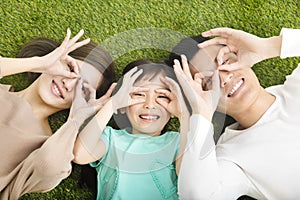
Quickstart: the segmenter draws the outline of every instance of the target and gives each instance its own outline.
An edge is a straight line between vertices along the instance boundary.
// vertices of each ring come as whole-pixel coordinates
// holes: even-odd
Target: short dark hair
[[[180,64],[181,62],[181,57],[180,57],[183,53],[187,58],[188,63],[198,51],[200,49],[197,45],[209,39],[200,35],[198,35],[196,36],[188,37],[184,38],[175,46],[174,47],[170,53],[169,58],[166,62],[169,66],[173,66],[174,62],[175,59],[179,60]]]
[[[101,47],[94,42],[91,42],[71,52],[69,55],[74,58],[85,62],[90,64],[96,68],[103,76],[103,78],[97,89],[97,97],[104,95],[114,80],[115,76],[114,69],[114,64],[110,55]],[[35,38],[27,43],[20,51],[17,57],[22,58],[37,56],[43,56],[51,52],[57,48],[60,44],[52,39],[44,38]],[[40,74],[36,73],[28,73],[29,77],[32,81],[36,79]]]

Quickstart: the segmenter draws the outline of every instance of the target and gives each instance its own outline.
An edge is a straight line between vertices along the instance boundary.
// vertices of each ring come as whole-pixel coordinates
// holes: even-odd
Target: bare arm
[[[110,99],[104,106],[80,133],[77,138],[75,142],[74,151],[74,155],[75,157],[74,162],[80,164],[86,164],[98,160],[105,154],[106,150],[105,144],[103,142],[100,138],[101,134],[108,123],[110,119],[113,114],[112,99]]]
[[[130,95],[133,88],[133,84],[136,79],[141,73],[143,71],[138,71],[134,74],[136,67],[127,73],[124,77],[122,85],[118,92],[103,106],[93,118],[84,128],[80,133],[77,138],[75,143],[74,152],[75,157],[74,162],[81,164],[86,164],[98,160],[105,154],[106,150],[106,146],[100,138],[101,135],[113,114],[117,110],[142,101],[140,100],[135,100],[131,99]]]
[[[0,57],[0,66],[1,70],[0,71],[2,77],[14,74],[25,72],[33,72],[46,73],[56,75],[60,75],[72,78],[77,77],[78,71],[78,66],[74,59],[67,54],[72,51],[88,43],[89,43],[89,39],[84,40],[79,42],[77,42],[79,38],[84,34],[82,29],[74,38],[70,39],[71,32],[68,28],[67,34],[63,42],[60,46],[50,53],[46,55],[41,57],[21,58],[12,58]],[[69,67],[73,67],[74,72],[70,72]]]

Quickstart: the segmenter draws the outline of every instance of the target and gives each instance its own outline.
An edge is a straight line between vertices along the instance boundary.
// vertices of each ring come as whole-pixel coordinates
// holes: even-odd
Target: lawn
[[[75,33],[81,29],[85,30],[84,38],[88,37],[105,47],[113,57],[117,67],[116,71],[118,79],[123,67],[129,62],[141,58],[147,58],[157,61],[164,60],[172,48],[182,37],[199,34],[203,31],[217,27],[230,27],[244,30],[262,37],[267,37],[280,34],[281,27],[300,28],[300,21],[299,14],[300,0],[265,0],[187,0],[183,1],[169,0],[160,1],[156,0],[142,0],[138,1],[128,0],[67,0],[63,1],[45,0],[2,0],[0,11],[0,56],[15,57],[22,46],[36,36],[52,38],[61,42],[68,27]],[[297,65],[299,58],[290,58],[281,60],[277,58],[259,63],[253,67],[263,87],[283,83],[285,76],[291,72]],[[48,193],[42,194],[26,195],[21,199],[90,199],[92,195],[84,189],[78,188],[76,180],[78,176],[75,171],[70,178],[65,180],[55,189]],[[3,78],[0,82],[14,85],[16,90],[20,90],[28,86],[29,82],[22,74]],[[57,128],[65,119],[63,115],[57,119],[51,119],[53,129]]]

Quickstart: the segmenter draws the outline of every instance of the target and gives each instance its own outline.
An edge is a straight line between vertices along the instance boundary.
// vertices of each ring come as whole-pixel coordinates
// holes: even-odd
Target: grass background
[[[187,0],[183,1],[169,0],[160,1],[156,0],[142,0],[138,1],[128,0],[67,0],[63,1],[47,0],[37,0],[33,1],[21,0],[2,0],[0,11],[0,56],[15,57],[22,46],[31,39],[38,36],[52,38],[61,42],[68,27],[75,33],[81,29],[85,30],[84,38],[89,37],[96,42],[108,45],[109,51],[115,58],[117,78],[119,78],[122,68],[129,62],[141,58],[149,58],[155,61],[165,59],[172,47],[178,42],[181,35],[196,35],[211,28],[220,27],[230,27],[244,30],[262,37],[267,37],[280,34],[281,27],[300,28],[300,21],[299,14],[300,0],[265,0]],[[272,85],[283,83],[285,76],[291,72],[297,65],[299,58],[282,59],[278,58],[262,62],[253,67],[263,87]],[[55,189],[45,194],[38,194],[26,195],[21,199],[92,199],[88,191],[76,187],[76,169],[69,178],[65,180]],[[30,82],[21,74],[3,78],[0,83],[8,83],[14,85],[17,90],[24,89]],[[135,42],[147,43],[146,47],[128,51]],[[145,38],[130,38],[130,36],[137,29]],[[126,33],[122,40],[110,42],[109,38],[119,38],[121,33]],[[65,118],[61,118],[53,126],[55,130]],[[157,48],[157,42],[162,45]]]

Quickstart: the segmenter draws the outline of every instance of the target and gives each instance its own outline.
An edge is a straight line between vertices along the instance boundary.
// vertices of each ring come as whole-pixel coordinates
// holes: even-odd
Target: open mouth
[[[159,119],[161,117],[157,115],[148,115],[142,114],[138,116],[143,120],[150,121],[154,121]]]
[[[52,81],[52,85],[51,89],[52,87],[52,92],[57,96],[63,99],[64,99],[64,98],[61,91],[59,87],[53,79]]]
[[[237,82],[231,90],[229,94],[228,93],[228,97],[232,97],[238,90],[242,85],[244,82],[244,78],[243,78],[238,82]]]

